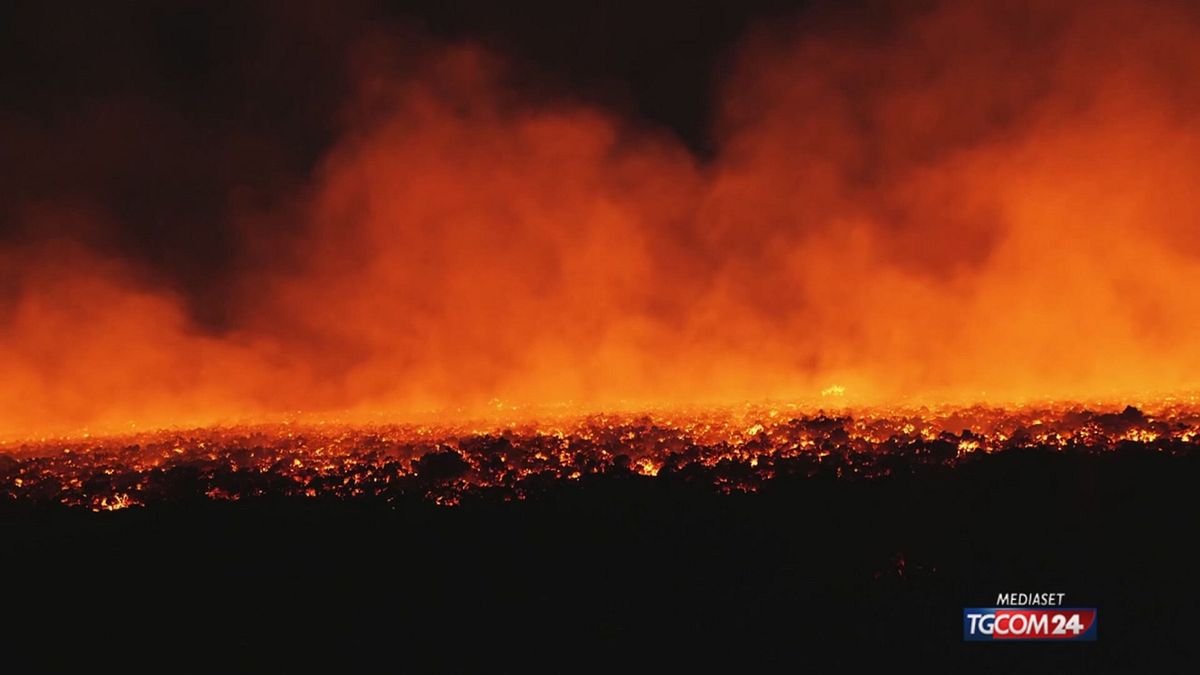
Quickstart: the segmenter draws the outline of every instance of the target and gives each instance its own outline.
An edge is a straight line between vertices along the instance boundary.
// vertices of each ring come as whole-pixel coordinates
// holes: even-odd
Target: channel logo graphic
[[[1022,607],[1004,607],[1000,608],[964,608],[963,613],[963,636],[966,641],[1097,641],[1097,610],[1093,608],[1057,608],[1049,609]]]

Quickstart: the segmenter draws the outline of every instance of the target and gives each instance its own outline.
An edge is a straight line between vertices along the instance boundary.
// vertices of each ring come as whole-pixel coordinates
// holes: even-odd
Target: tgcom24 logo
[[[1073,608],[1061,607],[1065,593],[1002,593],[998,597],[997,608],[963,608],[963,640],[972,642],[991,641],[1097,641],[1098,612],[1096,608]]]

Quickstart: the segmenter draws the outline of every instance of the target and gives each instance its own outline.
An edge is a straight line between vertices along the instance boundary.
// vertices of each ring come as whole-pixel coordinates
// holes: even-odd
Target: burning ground
[[[562,668],[562,663],[735,665],[750,670],[875,671],[899,663],[924,665],[932,672],[1174,672],[1195,660],[1195,613],[1182,611],[1197,593],[1195,537],[1200,412],[1192,401],[1135,408],[1055,407],[814,415],[781,409],[582,418],[530,426],[336,428],[316,425],[164,432],[131,438],[8,445],[3,458],[0,518],[5,598],[19,619],[0,639],[44,666],[65,658],[178,660],[180,653],[218,669],[233,663],[265,670],[322,659],[346,671],[386,663],[431,670]],[[1081,606],[1100,607],[1101,641],[1088,645],[1011,645],[989,650],[961,641],[961,607],[993,602],[997,589],[1053,587]]]
[[[937,410],[869,411],[806,415],[789,406],[627,415],[566,416],[549,423],[355,427],[333,424],[285,424],[154,432],[124,437],[9,443],[0,455],[0,499],[12,506],[59,505],[96,511],[143,507],[196,499],[227,500],[291,497],[397,502],[418,498],[453,506],[464,500],[522,500],[545,489],[620,476],[707,486],[720,493],[760,491],[778,477],[850,480],[881,479],[933,467],[955,468],[987,455],[1033,449],[1077,455],[1138,451],[1188,456],[1200,445],[1200,408],[1192,398],[1138,408],[1111,409],[1063,405],[1005,409],[977,407]]]

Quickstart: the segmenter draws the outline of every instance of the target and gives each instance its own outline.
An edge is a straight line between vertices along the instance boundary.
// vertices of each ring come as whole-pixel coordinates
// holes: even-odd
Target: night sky
[[[339,132],[339,112],[350,94],[349,52],[365,39],[384,40],[394,48],[466,41],[486,46],[516,62],[524,97],[546,94],[582,100],[677,135],[699,158],[711,156],[710,111],[714,85],[729,51],[747,28],[771,22],[843,14],[871,18],[868,10],[845,3],[815,11],[811,4],[772,0],[697,2],[586,2],[238,2],[5,3],[0,14],[0,235],[7,243],[65,237],[140,263],[143,273],[185,295],[198,322],[218,328],[222,321],[222,288],[237,248],[230,212],[274,206],[272,201],[301,185]],[[47,225],[44,219],[21,219],[22,208],[45,203],[71,204],[91,217]]]

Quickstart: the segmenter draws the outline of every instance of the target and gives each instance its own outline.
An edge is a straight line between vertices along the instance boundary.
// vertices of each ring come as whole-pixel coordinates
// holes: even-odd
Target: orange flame
[[[515,99],[502,59],[474,47],[446,48],[415,71],[396,73],[376,59],[361,62],[361,95],[347,110],[348,129],[304,191],[266,220],[290,222],[292,234],[281,239],[246,221],[230,329],[217,335],[194,326],[178,297],[144,282],[119,262],[70,245],[0,249],[0,435],[15,436],[77,430],[106,431],[277,417],[295,413],[407,416],[430,410],[464,413],[552,403],[592,409],[837,396],[839,404],[1068,398],[1094,399],[1194,389],[1200,364],[1200,296],[1191,291],[1200,269],[1200,79],[1200,19],[1193,8],[1173,3],[1099,2],[1086,5],[996,2],[903,11],[886,35],[830,25],[817,36],[802,26],[751,33],[720,89],[716,158],[700,161],[666,133],[642,128],[588,104]],[[30,208],[31,222],[90,217],[86,213]]]

